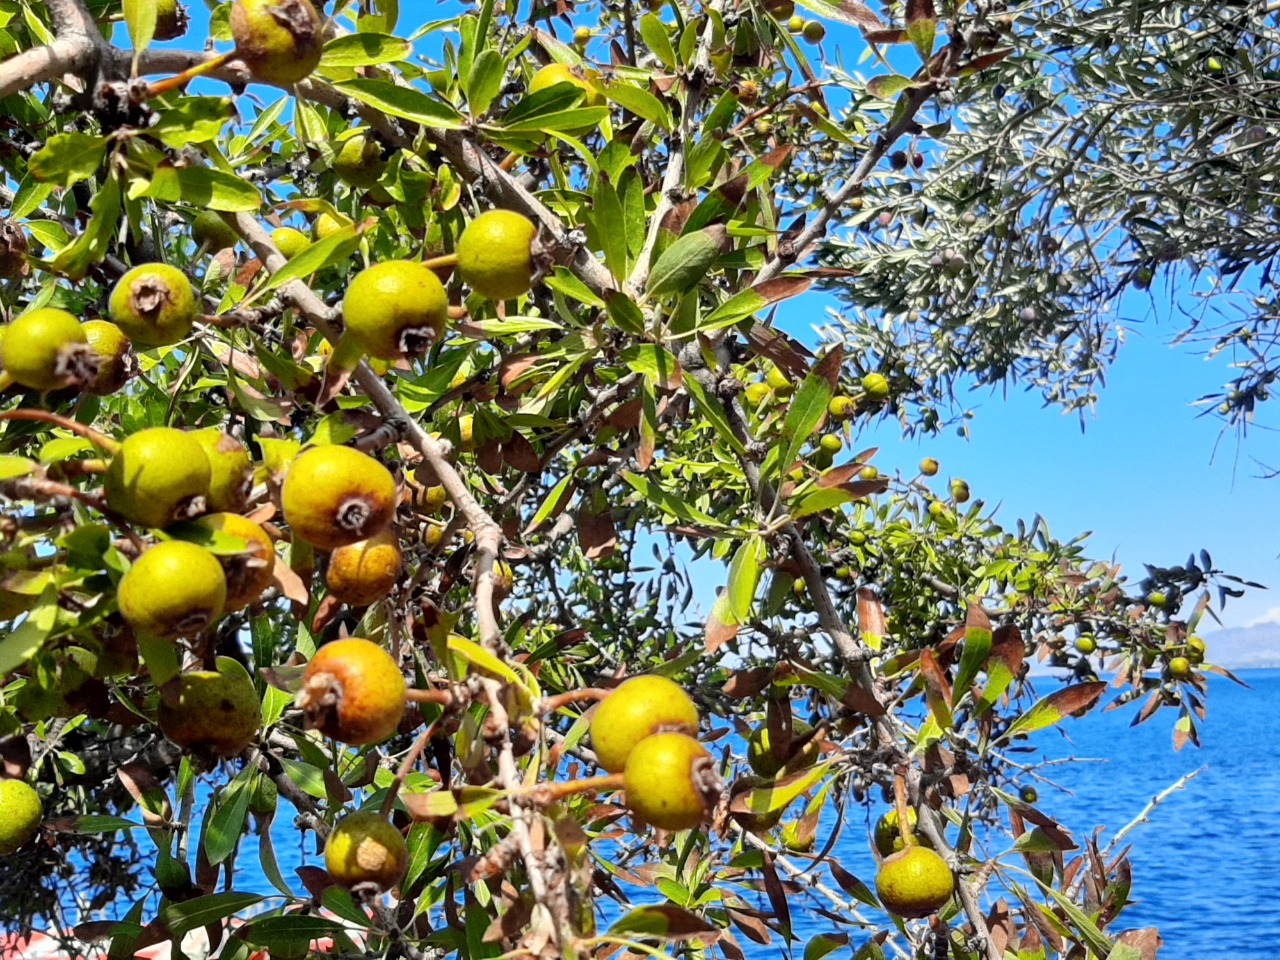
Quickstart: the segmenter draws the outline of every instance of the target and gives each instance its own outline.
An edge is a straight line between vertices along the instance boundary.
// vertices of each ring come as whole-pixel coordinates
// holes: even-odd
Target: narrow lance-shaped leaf
[[[1018,676],[1025,656],[1025,646],[1021,634],[1016,625],[1010,624],[995,630],[986,668],[987,685],[976,705],[976,713],[981,714],[990,710]]]
[[[681,294],[697,285],[706,275],[719,257],[721,245],[728,233],[723,226],[712,226],[680,237],[663,252],[651,270],[647,288],[648,296],[659,297],[671,294]]]
[[[915,47],[922,60],[928,60],[932,53],[936,37],[937,21],[933,0],[907,0],[906,7],[907,35]]]
[[[1068,715],[1092,707],[1102,695],[1108,685],[1100,680],[1069,686],[1044,697],[1010,725],[1000,739],[1008,740],[1018,735],[1030,733],[1055,724]]]
[[[824,420],[835,386],[844,355],[843,346],[837,345],[831,350],[813,367],[800,386],[791,402],[783,424],[781,454],[777,462],[779,470],[786,471],[795,460],[804,444]]]
[[[990,618],[982,608],[975,603],[971,603],[967,609],[964,639],[964,646],[957,675],[954,686],[957,696],[963,697],[967,692],[986,662],[992,646],[992,631]]]
[[[920,671],[925,687],[926,699],[930,712],[939,728],[945,731],[953,726],[954,720],[952,713],[952,694],[945,672],[931,649],[926,648],[921,653],[919,663]]]

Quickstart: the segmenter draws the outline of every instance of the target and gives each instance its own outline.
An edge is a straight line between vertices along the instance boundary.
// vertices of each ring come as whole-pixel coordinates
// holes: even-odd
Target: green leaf
[[[139,654],[150,675],[151,681],[159,687],[180,673],[181,666],[176,646],[170,641],[139,633],[137,639]]]
[[[675,69],[678,63],[676,53],[671,41],[668,29],[660,17],[653,13],[647,13],[640,19],[639,26],[641,36],[649,50],[669,69]]]
[[[821,781],[829,773],[831,766],[828,762],[817,765],[756,787],[734,797],[730,805],[730,810],[739,813],[763,816],[783,810],[797,798]]]
[[[811,939],[806,945],[803,956],[803,960],[820,960],[843,946],[847,946],[848,940],[848,935],[840,935],[840,940],[828,935],[819,934]]]
[[[51,583],[44,588],[35,604],[21,624],[0,638],[0,676],[6,675],[24,664],[40,650],[52,631],[57,621],[59,592],[56,586]]]
[[[674,496],[646,477],[625,470],[621,477],[638,492],[669,515],[686,522],[717,529],[724,529],[724,525],[692,506],[684,499]]]
[[[553,487],[535,513],[525,531],[526,535],[537,529],[553,515],[558,515],[567,506],[568,498],[573,492],[574,475],[570,473],[565,476]]]
[[[158,15],[156,0],[123,0],[123,12],[131,43],[134,49],[135,56],[146,50],[154,38]]]
[[[279,270],[270,276],[262,286],[254,291],[250,298],[255,299],[280,287],[291,280],[305,278],[329,266],[349,259],[359,247],[361,234],[357,224],[349,224],[323,239],[313,242],[291,259]]]
[[[0,455],[0,480],[7,480],[29,475],[38,468],[38,463],[27,458],[8,454]]]
[[[937,18],[933,0],[907,0],[905,7],[906,31],[907,36],[914,46],[922,61],[928,62],[932,54],[936,38]]]
[[[181,202],[196,208],[227,212],[255,212],[262,204],[261,194],[253,184],[235,175],[208,167],[176,167],[166,162],[157,166],[150,184],[139,195],[167,202]]]
[[[418,90],[375,79],[360,78],[333,84],[337,89],[368,105],[392,116],[418,123],[431,128],[448,130],[461,129],[465,126],[463,119],[452,107]]]
[[[745,455],[746,449],[741,440],[737,437],[732,428],[723,404],[717,397],[705,390],[696,379],[690,377],[685,379],[684,386],[697,402],[699,412],[708,419],[721,439],[740,456]]]
[[[623,82],[596,85],[606,98],[639,117],[655,124],[668,132],[673,126],[669,110],[657,97],[642,88]]]
[[[1044,697],[1010,725],[999,740],[1009,740],[1016,736],[1033,732],[1055,724],[1074,712],[1091,707],[1101,696],[1107,685],[1104,681],[1094,681],[1069,686]]]
[[[404,39],[379,33],[357,33],[338,37],[325,44],[318,69],[322,71],[332,68],[351,68],[375,65],[408,59],[412,53],[412,44]]]
[[[681,374],[679,364],[675,357],[663,347],[652,344],[640,344],[628,348],[620,354],[619,360],[633,372],[643,375],[652,383],[663,386],[680,382]]]
[[[810,278],[791,275],[785,275],[740,292],[722,304],[699,322],[692,332],[706,332],[732,325],[748,317],[769,304],[801,294],[811,286],[812,282]]]
[[[562,266],[556,266],[554,273],[543,279],[544,283],[553,290],[577,301],[596,307],[604,307],[606,303],[570,271]]]
[[[601,106],[569,109],[504,124],[498,129],[507,133],[541,133],[551,131],[569,131],[589,129],[601,123],[609,114],[609,108]],[[570,86],[567,84],[561,84],[557,86]]]
[[[1085,941],[1091,951],[1101,958],[1113,956],[1112,952],[1114,944],[1075,903],[1052,886],[1036,879],[1037,885],[1062,909],[1068,920]]]
[[[105,815],[86,815],[75,818],[73,825],[67,832],[89,835],[109,833],[141,827],[144,825],[123,818]]]
[[[172,934],[174,941],[179,940],[189,932],[240,912],[262,901],[263,897],[256,894],[228,891],[209,895],[180,903],[169,903],[160,909],[158,919]]]
[[[35,180],[66,187],[93,176],[102,164],[108,143],[108,138],[76,132],[56,134],[48,138],[43,147],[31,156],[28,162],[28,171]]]
[[[906,89],[917,86],[910,78],[896,74],[876,76],[867,82],[867,92],[873,96],[885,100],[891,99]]]
[[[186,97],[179,100],[175,106],[167,108],[162,112],[157,123],[148,130],[149,134],[159,137],[166,145],[176,149],[188,144],[207,142],[215,139],[234,114],[234,105],[229,97]]]
[[[628,268],[628,252],[623,209],[613,185],[601,176],[597,181],[594,196],[594,205],[589,217],[595,228],[596,239],[603,251],[606,266],[620,283],[625,279]]]
[[[745,623],[750,616],[756,591],[767,554],[767,549],[762,537],[752,535],[740,545],[731,562],[725,594],[729,608],[737,623]]]
[[[472,115],[477,117],[487,112],[501,89],[506,67],[505,59],[495,50],[486,48],[476,59],[467,78],[467,99]]]
[[[726,234],[723,227],[710,227],[679,237],[663,252],[651,269],[646,291],[649,297],[659,297],[672,294],[682,294],[696,286],[704,278],[720,256],[721,246]]]
[[[286,757],[281,757],[280,761],[288,778],[302,790],[309,795],[318,799],[327,799],[327,794],[323,774],[319,768],[311,764],[293,760]]]
[[[857,494],[842,487],[813,489],[800,498],[797,505],[789,512],[793,520],[828,511],[861,498],[863,495]]]
[[[295,915],[263,917],[250,921],[236,934],[253,944],[274,953],[299,955],[299,951],[304,954],[312,940],[331,938],[345,929],[340,923],[323,917]]]
[[[694,939],[709,943],[718,939],[721,930],[697,915],[673,904],[662,904],[641,907],[630,911],[615,922],[608,931],[610,937],[621,937],[681,941]]]
[[[835,347],[809,371],[789,405],[783,424],[781,438],[782,442],[777,467],[780,473],[788,471],[804,445],[815,432],[826,416],[828,406],[834,392],[834,381],[843,357],[843,349]]]
[[[259,863],[265,876],[275,889],[286,896],[293,896],[293,892],[281,873],[276,856],[269,826],[264,826],[259,833]]]
[[[967,693],[979,673],[987,661],[992,645],[992,635],[990,619],[978,604],[970,603],[967,613],[963,650],[958,673],[954,685],[955,694],[958,700]]]
[[[229,857],[239,843],[246,821],[251,792],[250,787],[254,768],[246,766],[242,772],[231,782],[218,801],[204,838],[205,852],[211,864],[219,864]]]

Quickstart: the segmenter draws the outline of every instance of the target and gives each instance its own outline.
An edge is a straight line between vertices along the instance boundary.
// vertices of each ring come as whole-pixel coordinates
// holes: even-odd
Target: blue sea
[[[1137,705],[1072,721],[1038,735],[1039,754],[1020,755],[1019,763],[1076,757],[1080,762],[1049,766],[1040,771],[1059,786],[1037,783],[1039,809],[1054,818],[1080,841],[1101,824],[1103,845],[1156,795],[1188,773],[1205,767],[1201,774],[1161,804],[1125,841],[1132,844],[1133,905],[1111,929],[1158,926],[1165,941],[1159,960],[1280,960],[1280,818],[1275,810],[1280,791],[1280,671],[1242,671],[1247,689],[1215,676],[1208,702],[1208,720],[1199,726],[1203,747],[1186,746],[1176,753],[1171,742],[1175,712],[1166,709],[1141,726],[1130,727]],[[852,817],[834,853],[841,866],[870,884],[875,866],[867,845],[864,808],[851,806]],[[273,832],[279,865],[286,880],[301,892],[293,869],[303,863],[322,864],[314,852],[314,836],[301,843],[290,816],[282,809]],[[237,859],[236,889],[270,895],[274,891],[258,866],[258,840],[247,836]],[[799,957],[810,937],[836,929],[830,922],[805,912],[805,903],[825,905],[804,895],[791,899],[796,938],[790,949]],[[780,937],[761,947],[738,937],[752,960],[786,955]],[[634,905],[663,902],[661,893],[651,888],[634,891]],[[609,904],[604,923],[618,916],[618,907]],[[824,823],[818,839],[820,846],[830,826]],[[1053,689],[1053,681],[1041,680],[1042,691]],[[856,948],[861,936],[853,930],[852,943]]]

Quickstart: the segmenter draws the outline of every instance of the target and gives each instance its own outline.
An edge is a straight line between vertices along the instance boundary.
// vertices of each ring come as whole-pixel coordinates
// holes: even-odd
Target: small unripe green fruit
[[[191,433],[204,451],[211,467],[211,478],[205,506],[211,511],[221,511],[239,513],[246,509],[253,483],[254,469],[252,459],[246,447],[237,439],[216,428],[208,428]]]
[[[322,445],[305,450],[293,461],[282,485],[281,498],[284,517],[294,533],[320,549],[329,550],[372,537],[386,527],[394,514],[396,503],[396,484],[389,471],[375,459],[352,448],[335,445]]]
[[[886,858],[876,876],[876,889],[881,902],[890,912],[905,918],[920,918],[934,913],[947,903],[954,892],[954,879],[950,869],[939,854],[923,846],[910,846]]]
[[[843,448],[843,439],[837,434],[824,434],[819,441],[819,448],[824,451],[832,454],[837,453]]]
[[[226,581],[221,565],[211,552],[195,544],[184,541],[170,540],[159,543],[145,551],[122,577],[117,590],[117,602],[121,615],[138,633],[157,638],[172,640],[199,634],[223,613],[226,597]]]
[[[695,828],[703,822],[720,786],[711,755],[697,740],[682,733],[656,733],[639,741],[631,752],[624,773],[626,803],[633,813],[647,823],[660,829],[672,831]]]
[[[899,827],[898,813],[896,809],[892,808],[879,817],[874,825],[873,838],[875,848],[882,858],[887,857],[903,849],[904,845]],[[931,847],[932,843],[925,837],[921,837],[915,833],[917,815],[915,810],[909,807],[907,811],[908,833],[912,843]]]
[[[189,433],[168,427],[142,429],[126,438],[112,459],[104,478],[105,497],[110,508],[131,522],[154,528],[164,527],[176,519],[183,519],[204,511],[210,487],[212,473],[209,460],[199,441]]]
[[[873,372],[867,374],[862,378],[861,387],[864,394],[868,399],[878,402],[886,400],[890,396],[891,390],[888,380],[883,374]]]
[[[765,0],[764,5],[766,10],[776,19],[781,22],[789,21],[791,17],[795,15],[795,5],[794,0]]]
[[[929,502],[928,513],[933,517],[940,517],[945,515],[948,511],[946,504],[938,500],[933,500]]]
[[[1205,642],[1199,637],[1193,635],[1187,639],[1187,658],[1193,664],[1203,663],[1207,649]]]
[[[856,402],[853,398],[846,395],[837,395],[829,402],[828,409],[829,415],[837,419],[846,419],[852,416],[856,409]]]
[[[935,458],[929,457],[921,460],[919,466],[920,473],[925,476],[935,476],[939,471],[940,467],[939,463]]]
[[[781,396],[789,395],[794,390],[794,386],[790,379],[778,368],[775,366],[770,368],[766,376],[766,382],[776,395]]]
[[[860,470],[858,475],[861,480],[867,481],[874,480],[879,478],[879,473],[878,468],[873,465],[866,465]]]
[[[950,492],[953,499],[958,503],[965,503],[970,499],[971,493],[968,483],[962,479],[953,479],[950,483]]]
[[[395,733],[403,716],[406,704],[404,678],[395,660],[377,644],[362,638],[348,638],[329,642],[320,648],[307,666],[296,702],[306,715],[308,725],[341,742],[353,745],[362,745],[380,742]]]
[[[1168,600],[1167,595],[1162,591],[1151,591],[1147,597],[1147,601],[1151,606],[1161,607],[1167,604]]]
[[[47,391],[72,386],[88,386],[95,381],[99,367],[98,357],[88,344],[86,332],[77,318],[65,310],[46,307],[27,312],[13,320],[4,330],[4,337],[0,344],[0,354],[5,370],[14,382],[34,390]]]
[[[6,856],[15,852],[32,839],[38,831],[43,815],[42,803],[36,791],[24,781],[16,779],[0,779],[0,855]]]
[[[764,777],[774,777],[784,769],[801,769],[811,765],[819,758],[820,750],[816,738],[808,740],[801,749],[789,758],[777,756],[773,751],[767,723],[754,730],[748,741],[747,761],[752,770],[758,775]],[[802,740],[813,731],[812,725],[800,720],[794,720],[792,724],[792,740]]]
[[[216,555],[223,570],[227,587],[224,612],[235,612],[257,601],[272,583],[275,560],[274,546],[266,531],[257,523],[236,513],[221,512],[208,514],[195,520],[196,524],[212,531],[222,533],[245,541],[246,549],[244,553]]]
[[[324,41],[322,20],[309,0],[235,0],[231,10],[230,23],[238,54],[256,79],[267,83],[286,86],[302,80],[312,73],[320,61]]]
[[[361,811],[346,816],[338,821],[326,842],[325,853],[325,868],[334,882],[346,888],[371,887],[381,892],[391,889],[403,878],[408,866],[408,849],[404,839],[396,827],[375,811]]]
[[[195,294],[187,277],[175,267],[158,263],[148,263],[132,268],[118,281],[109,298],[109,318],[121,328],[133,343],[146,347],[171,345],[185,338],[191,331],[197,311]]]
[[[814,44],[821,42],[825,37],[826,32],[825,27],[820,21],[809,21],[803,25],[802,36],[808,42]]]
[[[457,244],[458,270],[464,282],[480,295],[492,300],[512,299],[530,291],[534,271],[532,248],[537,229],[532,221],[520,214],[510,210],[490,210],[479,215],[466,226]]]
[[[92,383],[88,387],[89,391],[97,395],[108,395],[120,389],[129,378],[131,371],[130,352],[132,343],[117,325],[106,320],[92,320],[85,322],[82,326],[89,345],[98,356],[98,372]]]
[[[363,134],[359,134],[343,142],[333,162],[333,170],[343,181],[354,187],[368,189],[376,185],[386,166],[380,145],[374,140]]]
[[[799,34],[803,31],[806,22],[802,16],[798,15],[793,15],[787,21],[787,28],[790,33],[795,34]]]
[[[307,235],[293,227],[283,227],[273,230],[271,237],[273,242],[282,255],[288,259],[292,259],[309,247],[311,242]]]
[[[141,430],[125,439],[114,455],[104,478],[104,494],[109,507],[130,522],[157,528],[166,526],[175,520],[188,518],[204,511],[211,477],[209,460],[199,442],[190,434],[173,428],[157,427]]]
[[[755,382],[748,385],[745,389],[744,393],[747,400],[752,406],[758,406],[770,395],[771,391],[768,384],[761,382]]]
[[[589,42],[593,35],[592,30],[588,27],[584,26],[580,26],[575,29],[573,37],[574,43],[580,46],[584,46]]]
[[[380,359],[389,360],[420,355],[444,335],[447,319],[448,301],[443,285],[430,269],[415,261],[393,260],[373,265],[358,273],[348,287],[343,304],[344,321],[350,333],[369,354]]]
[[[1168,669],[1170,677],[1177,680],[1185,680],[1191,673],[1191,663],[1188,657],[1175,657],[1170,660]]]
[[[626,770],[628,758],[637,744],[646,738],[664,731],[675,731],[687,734],[696,734],[699,721],[698,712],[692,701],[680,686],[667,678],[656,675],[642,675],[627,679],[610,693],[599,705],[592,716],[590,733],[593,749],[600,765],[608,772],[617,773]]]
[[[1038,799],[1038,791],[1033,786],[1026,786],[1021,789],[1019,796],[1021,801],[1025,804],[1031,805],[1036,803]]]
[[[214,252],[233,247],[239,242],[239,237],[235,230],[231,227],[215,211],[203,211],[196,216],[192,224],[192,237],[196,244],[208,251]]]
[[[1085,634],[1076,638],[1074,645],[1075,649],[1082,654],[1089,655],[1095,652],[1097,648],[1097,644],[1095,638],[1091,635]]]
[[[243,675],[224,674],[212,671],[199,671],[181,675],[179,701],[173,707],[161,699],[157,721],[167,739],[190,752],[224,758],[236,756],[254,740],[261,724],[261,708],[253,683]]]

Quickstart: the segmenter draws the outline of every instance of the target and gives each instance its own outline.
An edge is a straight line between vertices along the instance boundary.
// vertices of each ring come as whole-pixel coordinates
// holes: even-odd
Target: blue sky
[[[1279,481],[1264,480],[1259,462],[1280,466],[1280,437],[1264,429],[1253,429],[1242,442],[1231,432],[1220,440],[1220,420],[1199,416],[1192,400],[1220,388],[1230,373],[1225,359],[1205,360],[1186,349],[1167,346],[1178,328],[1169,318],[1171,304],[1189,303],[1189,279],[1181,276],[1170,290],[1160,278],[1148,294],[1130,293],[1121,304],[1131,332],[1083,434],[1077,417],[1042,407],[1038,395],[1012,391],[1007,399],[985,390],[964,401],[975,412],[969,441],[948,433],[933,439],[903,441],[891,422],[865,436],[882,447],[877,463],[882,470],[912,472],[920,456],[934,456],[942,462],[938,491],[950,475],[967,478],[976,496],[1001,505],[999,517],[1005,524],[1041,512],[1056,535],[1065,539],[1090,529],[1092,556],[1118,559],[1134,579],[1141,579],[1143,561],[1164,565],[1184,562],[1189,552],[1207,548],[1219,569],[1269,585],[1280,586],[1280,557],[1272,517]],[[812,292],[781,306],[779,324],[812,345],[814,320],[836,305],[834,298]],[[1222,620],[1230,627],[1280,617],[1280,593],[1256,591],[1228,605]],[[827,21],[828,37],[821,48],[829,60],[856,69],[865,46],[857,30]],[[419,23],[456,12],[454,3],[402,1],[397,34],[408,35]],[[172,45],[189,47],[207,34],[207,11],[196,1],[191,33]],[[598,41],[589,52],[607,57]],[[870,63],[861,64],[868,73],[883,72]]]

